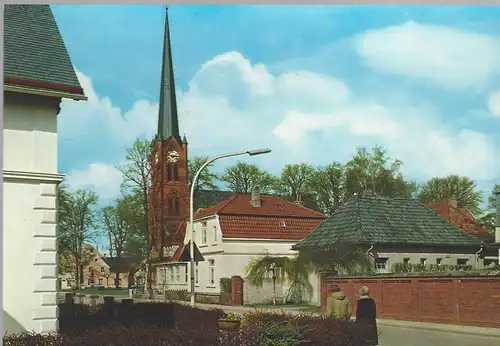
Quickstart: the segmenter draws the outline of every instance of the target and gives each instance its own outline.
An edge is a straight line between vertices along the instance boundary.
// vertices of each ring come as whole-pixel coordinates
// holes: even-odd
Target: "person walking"
[[[327,299],[327,303],[326,312],[327,316],[332,316],[338,319],[343,319],[347,320],[351,318],[352,312],[352,307],[348,298],[344,294],[341,290],[339,286],[336,285],[332,287],[330,296]]]
[[[356,324],[365,328],[369,336],[373,341],[372,345],[374,346],[378,345],[378,334],[376,318],[376,305],[373,299],[369,295],[369,288],[366,286],[364,286],[359,289],[360,297],[358,301],[356,313]]]

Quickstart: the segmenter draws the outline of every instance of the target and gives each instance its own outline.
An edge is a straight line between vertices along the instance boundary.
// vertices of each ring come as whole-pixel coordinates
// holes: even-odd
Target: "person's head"
[[[369,288],[366,286],[362,286],[359,290],[360,295],[361,297],[368,296],[369,294]]]
[[[335,285],[331,287],[331,292],[333,293],[340,292],[341,290],[339,286],[337,285]]]

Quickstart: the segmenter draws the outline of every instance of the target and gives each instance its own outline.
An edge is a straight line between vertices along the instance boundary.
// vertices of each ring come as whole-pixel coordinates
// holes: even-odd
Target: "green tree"
[[[477,187],[474,181],[467,177],[461,177],[457,175],[448,175],[450,176],[433,178],[422,185],[418,197],[419,201],[423,203],[432,203],[453,198],[457,200],[457,206],[461,208],[465,208],[473,213],[477,214],[481,211],[479,207],[483,197],[483,192],[477,189]]]
[[[415,188],[415,183],[406,181],[400,171],[403,161],[390,159],[387,155],[387,151],[380,146],[376,146],[370,151],[363,147],[359,147],[356,153],[352,159],[346,163],[345,182],[345,189],[348,197],[356,194],[360,196],[375,196],[398,197],[410,198]]]
[[[313,172],[308,183],[308,189],[315,199],[318,206],[325,214],[330,215],[340,206],[344,203],[346,194],[345,189],[345,167],[341,164],[337,162],[334,162],[328,166],[316,168]]]
[[[95,193],[89,190],[77,190],[72,192],[67,185],[60,184],[58,188],[58,206],[59,256],[62,266],[62,270],[68,271],[75,279],[77,287],[81,287],[84,278],[83,271],[84,267],[91,261],[94,255],[93,248],[88,244],[95,243],[98,233],[95,228],[95,208],[98,199]]]
[[[303,163],[299,164],[293,164],[285,165],[281,171],[281,175],[277,181],[277,190],[282,194],[290,196],[295,198],[300,194],[304,194],[308,192],[308,184],[313,174],[314,170],[312,166],[308,164]]]
[[[494,193],[500,189],[500,184],[496,184],[492,189],[490,196],[488,198],[488,204],[486,210],[483,211],[478,218],[478,219],[482,224],[490,233],[494,234],[496,217],[496,193]]]
[[[217,190],[217,187],[215,183],[218,179],[216,174],[213,171],[213,164],[210,164],[201,172],[196,182],[195,191],[204,190]],[[201,167],[209,158],[205,156],[196,156],[188,160],[188,178],[190,185],[193,180],[196,173]]]
[[[258,287],[262,287],[265,282],[273,283],[273,303],[276,304],[276,283],[287,283],[290,285],[285,296],[285,301],[297,302],[301,302],[305,299],[310,299],[313,293],[313,289],[309,280],[311,273],[327,272],[357,275],[370,273],[373,271],[371,261],[366,252],[359,248],[352,246],[340,244],[336,244],[336,246],[328,251],[315,249],[313,250],[302,250],[296,255],[292,257],[265,255],[254,259],[246,266],[246,280],[251,284]]]
[[[254,185],[259,183],[260,191],[265,194],[275,190],[277,182],[277,179],[268,172],[263,170],[260,170],[257,165],[243,162],[238,162],[238,163],[227,168],[224,173],[219,179],[224,182],[227,188],[234,192],[241,193],[250,193]]]

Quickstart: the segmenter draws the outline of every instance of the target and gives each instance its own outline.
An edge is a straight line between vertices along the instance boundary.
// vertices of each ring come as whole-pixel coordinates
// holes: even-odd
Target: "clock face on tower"
[[[169,152],[168,151],[167,158],[168,163],[177,163],[177,162],[179,158],[179,153],[173,150]]]

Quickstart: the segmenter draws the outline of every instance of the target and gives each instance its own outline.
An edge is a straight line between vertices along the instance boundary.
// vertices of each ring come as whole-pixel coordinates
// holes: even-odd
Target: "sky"
[[[489,192],[494,184],[500,181],[500,7],[306,6],[197,6],[180,5],[169,7],[172,47],[181,132],[187,135],[190,156],[207,155],[267,147],[273,149],[271,154],[240,159],[278,174],[284,164],[306,162],[315,166],[347,161],[359,146],[383,145],[390,156],[403,161],[402,171],[407,178],[422,182],[429,178],[454,174],[464,175],[474,179],[479,187]],[[63,100],[59,123],[59,168],[73,188],[91,188],[105,204],[118,197],[121,176],[115,167],[123,162],[126,150],[137,137],[151,137],[156,131],[164,25],[164,6],[82,5],[59,5],[52,8],[78,76],[88,98],[87,102]],[[218,173],[238,160],[228,159],[215,164]]]

